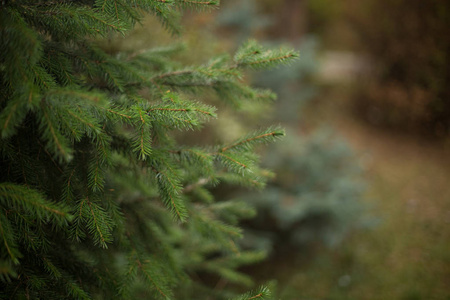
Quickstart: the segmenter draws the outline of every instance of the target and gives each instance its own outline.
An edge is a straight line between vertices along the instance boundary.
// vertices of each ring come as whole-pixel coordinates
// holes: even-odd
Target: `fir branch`
[[[5,260],[0,260],[0,281],[5,284],[5,283],[9,284],[12,282],[12,278],[16,278],[17,277],[17,273],[10,262]]]
[[[118,111],[111,109],[106,109],[108,112],[114,115],[116,115],[122,118],[123,119],[127,120],[128,118],[128,120],[132,119],[132,116],[130,115],[128,115],[119,111]]]
[[[282,63],[288,63],[292,61],[300,55],[293,50],[280,48],[279,50],[266,50],[254,40],[250,40],[242,46],[236,53],[234,59],[236,68],[248,67],[257,68],[267,68],[272,67],[278,65]]]
[[[236,151],[243,150],[251,150],[255,144],[271,142],[280,137],[285,136],[284,130],[271,127],[263,131],[258,131],[248,135],[247,137],[243,138],[232,144],[224,147],[219,150],[220,152],[224,152],[232,149]]]
[[[162,79],[167,77],[171,77],[185,75],[192,74],[196,71],[195,70],[187,69],[185,70],[178,70],[166,73],[161,74],[152,78],[151,79],[151,80]]]
[[[58,158],[62,161],[67,161],[71,160],[73,151],[65,137],[60,133],[55,115],[50,112],[48,107],[43,101],[40,106],[40,111],[41,115],[39,127],[42,135],[43,139],[47,141],[46,147],[54,156]]]
[[[233,300],[248,300],[259,299],[263,300],[264,299],[268,299],[271,297],[271,293],[269,289],[265,286],[262,286],[257,289],[253,291],[249,292],[246,293],[232,299]]]
[[[130,27],[120,19],[112,18],[105,13],[100,11],[94,10],[89,7],[79,5],[75,5],[66,2],[49,6],[38,6],[22,5],[22,8],[25,13],[24,16],[27,20],[31,24],[42,31],[59,40],[79,40],[83,39],[87,36],[96,36],[101,35],[105,36],[108,32],[112,31],[120,33],[124,33]]]
[[[133,152],[138,153],[140,160],[146,160],[147,157],[151,155],[152,151],[151,146],[152,141],[151,132],[152,127],[151,120],[147,113],[145,109],[138,105],[134,105],[133,108],[133,117],[137,125],[136,128],[136,134],[132,143],[133,148]]]
[[[60,271],[53,263],[50,259],[50,258],[43,256],[40,257],[43,263],[45,269],[53,278],[57,279],[62,277],[62,275]]]
[[[148,288],[152,288],[156,291],[155,296],[158,299],[163,299],[167,300],[172,298],[172,292],[170,288],[171,284],[170,279],[166,276],[167,272],[163,265],[154,259],[147,257],[143,258],[141,253],[136,249],[136,245],[129,232],[126,232],[132,246],[132,250],[128,258],[127,275],[124,282],[120,286],[121,295],[127,295],[129,290],[129,286],[132,285],[138,274],[145,279],[149,284]]]
[[[5,115],[3,112],[8,111],[10,112],[6,114],[5,119],[3,122],[2,130],[2,137],[6,137],[5,136],[4,132],[6,131],[11,120],[13,116],[17,110],[20,103],[19,101],[11,101],[12,104],[9,109],[5,109],[2,113],[2,116]]]
[[[86,236],[83,226],[84,224],[84,211],[85,211],[84,207],[87,202],[88,198],[85,196],[82,200],[77,202],[74,210],[76,213],[74,220],[69,230],[71,238],[79,242]]]
[[[6,138],[14,134],[15,134],[15,128],[26,116],[18,110],[23,110],[23,104],[19,101],[10,101],[0,114],[1,136],[2,138]]]
[[[76,204],[76,209],[78,212],[70,231],[73,238],[79,240],[85,236],[83,228],[85,226],[92,237],[95,245],[98,245],[105,249],[108,249],[108,243],[112,242],[113,238],[112,234],[113,222],[110,216],[103,207],[93,201],[98,202],[97,196],[93,196],[95,201],[91,200],[88,195]]]
[[[178,0],[178,2],[191,5],[203,5],[216,6],[220,3],[219,2],[218,0],[202,1],[186,0]]]
[[[16,132],[17,129],[25,118],[27,113],[31,110],[33,110],[37,107],[40,94],[37,88],[32,84],[27,83],[22,87],[20,92],[15,92],[6,104],[6,106],[1,110],[0,115],[0,130],[2,138],[7,138],[13,136]]]
[[[259,67],[264,67],[272,65],[273,62],[284,62],[294,58],[299,57],[294,53],[290,53],[283,55],[279,55],[277,56],[264,59],[257,60],[249,62],[243,62],[238,65],[240,66],[253,66],[257,65]]]
[[[181,161],[186,161],[190,165],[198,168],[202,170],[203,176],[209,176],[210,179],[213,174],[214,170],[213,161],[213,154],[209,153],[202,149],[192,148],[188,149],[182,149],[177,151],[178,154]]]
[[[158,1],[143,1],[140,6],[143,10],[151,12],[158,17],[163,25],[169,30],[173,33],[176,34],[180,33],[180,16],[179,12],[175,10],[172,6],[172,0],[162,0]]]
[[[249,204],[244,201],[235,201],[231,201],[221,202],[217,202],[210,205],[209,208],[219,218],[227,222],[227,224],[234,224],[234,225],[238,224],[239,220],[246,219],[250,219],[256,215],[256,210]]]
[[[176,112],[174,111],[185,112],[192,112],[190,111],[198,112],[202,114],[204,114],[208,116],[214,116],[214,114],[208,111],[200,110],[201,109],[181,108],[173,108],[164,107],[160,108],[154,108],[148,109],[148,113],[150,112],[159,110],[160,111],[171,111]]]
[[[214,219],[203,216],[201,218],[204,223],[203,225],[208,225],[210,232],[211,230],[210,235],[215,235],[215,238],[217,238],[220,240],[224,240],[226,245],[229,241],[230,236],[231,237],[238,238],[242,237],[242,229],[239,228],[234,226],[229,225],[218,220],[214,220]],[[231,243],[231,248],[235,250],[236,246]]]
[[[174,128],[181,129],[195,129],[200,127],[207,119],[216,117],[215,108],[203,104],[198,102],[182,100],[177,94],[168,92],[164,95],[163,100],[167,102],[162,104],[152,106],[147,109],[147,114],[153,121],[170,129]]]
[[[22,256],[18,249],[18,246],[16,240],[16,235],[13,229],[11,224],[6,215],[3,214],[4,210],[3,208],[0,212],[0,230],[1,236],[3,240],[3,245],[6,250],[7,255],[11,260],[15,264],[19,264],[19,260]]]
[[[248,169],[248,165],[245,164],[240,162],[235,158],[233,158],[229,156],[222,153],[217,153],[217,155],[226,159],[226,161],[229,161],[233,163],[230,165],[237,165],[237,169],[239,170],[244,169]]]
[[[163,291],[161,286],[157,284],[153,278],[154,276],[151,274],[149,269],[145,267],[144,266],[141,262],[142,261],[137,260],[139,268],[144,275],[146,279],[150,281],[151,283],[161,296],[165,299],[170,299]]]
[[[45,199],[42,193],[36,190],[12,183],[0,183],[0,201],[8,207],[12,208],[18,206],[35,216],[40,221],[44,221],[47,217],[51,217],[55,220],[59,220],[59,224],[64,224],[62,222],[72,219],[72,216],[68,213],[69,209],[62,205],[53,203]]]
[[[180,7],[185,8],[189,8],[199,10],[204,10],[216,8],[219,6],[219,0],[200,1],[196,0],[176,0],[176,4]]]
[[[79,286],[77,282],[70,278],[69,279],[65,279],[65,277],[62,277],[66,290],[67,293],[76,299],[88,300],[92,300],[92,299],[89,295],[83,288]]]
[[[95,154],[93,154],[88,166],[88,187],[94,192],[101,192],[103,191],[104,183],[104,173],[105,171],[103,165],[104,165],[103,161],[98,152],[99,151],[95,151]]]
[[[154,169],[160,194],[163,201],[173,214],[174,217],[182,222],[186,221],[187,215],[187,210],[180,196],[182,191],[182,187],[180,183],[173,174],[169,175],[169,171],[167,172],[163,172],[159,170]]]
[[[98,235],[99,239],[99,243],[103,248],[107,248],[107,246],[106,242],[108,238],[106,233],[103,233],[102,226],[101,218],[98,214],[99,210],[99,206],[94,206],[94,204],[89,201],[87,203],[89,207],[90,212],[92,216],[92,224],[94,224],[95,228],[96,235]]]
[[[77,77],[74,71],[70,55],[66,49],[60,45],[54,42],[47,41],[44,45],[44,53],[41,64],[51,75],[55,80],[57,84],[62,86],[75,85],[79,84],[80,80]]]
[[[74,189],[73,186],[74,185],[76,168],[74,167],[73,166],[70,172],[70,168],[67,168],[66,172],[64,172],[64,177],[66,177],[66,179],[62,193],[62,199],[67,203],[71,204],[74,199],[73,192]]]
[[[36,82],[42,92],[48,90],[57,86],[55,81],[53,77],[47,72],[47,70],[40,66],[35,65],[30,67],[31,71],[33,72],[35,84]]]
[[[131,258],[127,258],[129,262],[127,266],[127,270],[123,277],[123,279],[119,286],[118,293],[124,298],[128,298],[130,297],[129,293],[133,283],[136,282],[136,278],[138,274],[138,265],[134,263],[136,261]],[[130,256],[129,254],[129,256],[134,258],[135,254],[134,250]]]

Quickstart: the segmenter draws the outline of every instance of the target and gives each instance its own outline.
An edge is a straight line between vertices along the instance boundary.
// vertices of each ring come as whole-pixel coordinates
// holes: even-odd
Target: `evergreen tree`
[[[232,294],[211,287],[218,279],[239,283],[250,283],[251,279],[237,271],[237,267],[261,259],[263,253],[240,250],[236,241],[241,235],[237,220],[253,215],[253,210],[246,203],[233,201],[215,202],[209,189],[222,182],[262,188],[269,173],[259,167],[254,148],[284,135],[283,129],[273,127],[253,132],[230,144],[192,147],[180,145],[172,135],[176,131],[200,129],[207,120],[216,117],[215,108],[196,100],[204,93],[214,92],[223,100],[237,107],[244,101],[275,98],[272,92],[248,87],[242,79],[244,70],[269,68],[292,60],[298,54],[288,49],[265,50],[253,40],[244,44],[233,57],[226,55],[212,59],[202,66],[184,66],[172,59],[175,48],[160,48],[130,53],[108,54],[99,44],[102,38],[127,33],[149,13],[157,16],[170,32],[178,33],[180,12],[184,8],[202,9],[217,6],[217,1],[163,0],[3,0],[0,5],[0,153],[0,233],[0,297],[8,299],[94,299],[132,298],[144,295],[152,299],[201,299],[204,294],[221,299]],[[235,299],[262,299],[269,296],[265,287]]]

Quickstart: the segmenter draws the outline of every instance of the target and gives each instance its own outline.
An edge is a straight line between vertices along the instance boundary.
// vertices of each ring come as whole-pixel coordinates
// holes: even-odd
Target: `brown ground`
[[[318,104],[312,110],[347,139],[357,152],[361,166],[365,169],[368,188],[364,201],[372,208],[370,214],[377,217],[381,223],[375,228],[354,234],[340,249],[324,254],[324,258],[319,258],[315,269],[294,276],[290,283],[302,296],[317,299],[450,299],[450,144],[404,133],[397,133],[371,125],[350,114],[346,100],[337,100]],[[349,281],[344,286],[335,283]]]

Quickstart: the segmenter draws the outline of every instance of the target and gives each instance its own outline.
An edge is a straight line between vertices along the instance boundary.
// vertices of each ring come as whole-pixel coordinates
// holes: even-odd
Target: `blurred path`
[[[326,52],[321,58],[321,68],[318,78],[323,84],[324,92],[305,115],[309,118],[304,122],[319,125],[327,124],[343,135],[356,151],[361,165],[365,170],[368,187],[364,201],[370,206],[370,214],[375,216],[381,221],[377,227],[355,233],[343,247],[318,260],[317,268],[304,275],[305,284],[297,287],[298,291],[302,291],[314,299],[326,299],[331,295],[337,299],[359,299],[363,300],[394,299],[404,300],[411,299],[450,299],[450,142],[439,142],[386,129],[378,128],[351,113],[351,96],[357,78],[371,71],[367,61],[349,52]],[[346,279],[345,288],[338,284],[342,278]],[[306,278],[318,276],[318,280],[313,283]],[[318,284],[313,288],[308,288],[312,284]]]
[[[320,62],[320,68],[318,74],[319,80],[329,83],[348,83],[354,81],[357,77],[370,71],[370,64],[367,59],[354,53],[347,51],[326,51],[321,55]]]
[[[347,249],[354,258],[353,275],[360,279],[349,289],[349,294],[357,299],[450,299],[450,171],[449,144],[429,140],[377,128],[349,114],[348,97],[340,95],[342,99],[328,99],[324,112],[329,123],[353,145],[360,157],[360,164],[365,169],[369,185],[366,200],[373,208],[373,213],[381,218],[381,225],[373,230],[353,237]],[[337,76],[346,66],[348,76],[343,76],[350,82],[360,69],[351,58],[346,61],[341,59],[340,62],[326,65],[323,72],[335,69]],[[340,84],[343,77],[336,77]],[[326,78],[333,81],[333,76]]]

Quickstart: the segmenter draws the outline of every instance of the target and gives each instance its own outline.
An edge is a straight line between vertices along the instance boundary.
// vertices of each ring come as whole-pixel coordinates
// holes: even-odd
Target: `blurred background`
[[[258,216],[241,224],[245,229],[244,248],[264,250],[267,254],[263,261],[244,269],[258,284],[273,280],[277,285],[277,299],[450,299],[450,66],[450,1],[439,0],[223,0],[220,9],[205,13],[189,12],[184,17],[185,32],[174,40],[188,50],[176,55],[185,64],[206,62],[209,57],[223,53],[231,53],[250,38],[269,46],[288,45],[300,51],[300,59],[292,65],[246,77],[253,85],[272,89],[279,96],[275,103],[242,104],[237,113],[225,105],[214,102],[219,108],[219,118],[207,126],[200,135],[178,137],[186,143],[204,144],[210,141],[229,141],[258,126],[281,124],[289,135],[283,140],[261,151],[264,164],[276,174],[263,192],[220,187],[213,191],[219,199],[240,198],[250,202],[258,209]],[[125,42],[117,41],[111,48],[133,49],[173,43],[174,38],[150,19]],[[215,287],[222,288],[228,284],[225,279]]]

